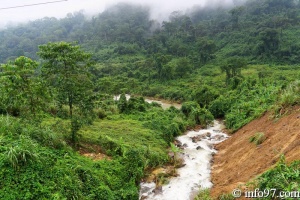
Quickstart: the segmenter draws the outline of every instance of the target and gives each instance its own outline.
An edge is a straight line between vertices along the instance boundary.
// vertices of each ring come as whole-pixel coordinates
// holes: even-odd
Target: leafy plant
[[[275,117],[279,117],[286,113],[288,110],[289,112],[289,107],[296,105],[300,103],[300,94],[299,96],[300,88],[300,81],[297,80],[289,84],[286,89],[285,88],[279,96],[279,99],[275,105],[273,106],[273,110]]]
[[[212,200],[212,198],[210,196],[210,190],[208,189],[203,189],[205,190],[200,190],[196,197],[195,196],[195,200]]]
[[[18,169],[18,168],[26,165],[34,161],[38,161],[38,153],[36,152],[37,146],[37,144],[29,138],[26,136],[22,136],[21,134],[20,138],[13,143],[13,146],[9,146],[5,148],[7,149],[2,153],[5,155],[5,159],[14,169]]]
[[[263,143],[266,139],[265,134],[261,132],[257,132],[257,133],[249,138],[249,142],[252,143],[253,143],[258,146],[259,145]]]
[[[276,188],[276,196],[282,191],[286,192],[299,191],[300,189],[300,184],[299,186],[300,178],[300,163],[299,161],[295,161],[293,162],[289,165],[286,163],[284,155],[282,155],[279,162],[277,164],[274,168],[269,170],[257,178],[256,186],[259,188],[271,189]],[[272,199],[274,198],[270,196],[265,198],[263,199]]]

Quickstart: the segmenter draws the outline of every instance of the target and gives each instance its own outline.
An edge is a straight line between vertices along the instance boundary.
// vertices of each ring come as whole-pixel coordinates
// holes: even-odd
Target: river
[[[218,152],[214,149],[214,145],[223,141],[229,137],[221,131],[226,127],[219,121],[214,120],[213,124],[205,129],[202,129],[198,131],[189,131],[184,135],[177,137],[176,140],[179,145],[183,149],[179,156],[179,157],[183,158],[185,165],[177,170],[178,177],[170,178],[169,183],[162,186],[159,191],[156,188],[156,184],[153,182],[148,183],[143,181],[140,185],[140,200],[186,200],[193,199],[201,189],[211,188],[213,184],[210,179],[211,171],[211,163],[213,155]],[[181,108],[181,104],[174,104],[163,101],[144,98],[147,103],[156,102],[161,104],[164,109],[166,109],[173,106],[179,109]],[[120,96],[115,96],[114,99],[118,100]],[[126,95],[126,99],[130,99],[130,95]]]
[[[172,106],[173,106],[178,109],[182,108],[181,107],[181,104],[170,102],[163,100],[159,100],[151,98],[147,98],[146,96],[145,101],[149,103],[155,102],[159,104],[160,104],[163,109],[167,109],[171,107]],[[119,100],[120,96],[121,95],[116,95],[118,96],[114,96],[114,100]],[[127,94],[125,95],[127,100],[130,99],[131,95]]]
[[[185,166],[181,168],[179,168],[177,172],[179,176],[171,178],[168,184],[162,186],[161,191],[157,193],[157,192],[154,193],[156,187],[155,183],[141,183],[140,199],[155,200],[183,200],[193,199],[201,189],[211,188],[213,184],[212,184],[210,179],[211,167],[212,155],[218,152],[212,146],[225,140],[228,136],[221,131],[224,126],[220,122],[215,120],[213,126],[207,128],[199,131],[190,131],[185,135],[177,137],[177,139],[185,147],[181,153],[184,160]]]

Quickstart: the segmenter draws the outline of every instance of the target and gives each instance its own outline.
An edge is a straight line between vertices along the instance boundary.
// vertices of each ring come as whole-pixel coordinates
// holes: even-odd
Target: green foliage
[[[45,142],[41,135],[37,137],[38,131],[43,133],[52,132],[52,135],[60,134],[54,132],[48,128],[36,127],[11,117],[0,116],[0,142],[1,146],[0,151],[0,164],[1,168],[0,175],[1,180],[0,195],[0,199],[102,199],[138,199],[138,187],[136,183],[143,175],[143,171],[145,162],[138,152],[130,150],[125,153],[123,158],[116,158],[112,161],[105,160],[96,162],[78,155],[78,154],[65,146],[55,150],[53,145],[57,140]],[[48,136],[47,140],[52,140]]]
[[[238,77],[241,77],[241,69],[245,67],[246,67],[246,62],[244,59],[237,57],[232,57],[227,60],[224,65],[221,66],[221,70],[226,73],[226,83],[228,86],[231,82],[233,88],[236,88],[237,84],[236,81]]]
[[[232,200],[237,199],[231,195],[233,194],[222,194],[217,198],[220,200]]]
[[[275,168],[269,170],[260,176],[257,180],[257,187],[260,188],[271,189],[276,188],[276,197],[281,191],[286,192],[299,191],[300,187],[299,185],[300,179],[300,165],[299,161],[295,161],[289,165],[285,162],[285,157],[281,155],[281,158],[279,162],[275,167]],[[265,198],[263,199],[274,199],[270,196]]]
[[[188,117],[193,111],[195,109],[200,109],[200,107],[198,103],[194,101],[190,101],[188,102],[184,102],[182,105],[181,110],[185,115],[186,116]]]
[[[210,106],[209,104],[209,109],[212,114],[213,114],[215,118],[224,118],[226,113],[228,112],[230,108],[233,103],[234,100],[232,94],[231,96],[229,92],[227,96],[220,95],[218,98],[211,102]]]
[[[249,138],[249,142],[252,143],[253,143],[257,146],[263,143],[266,139],[265,134],[261,132],[257,132],[257,133]]]
[[[216,89],[207,85],[203,85],[195,90],[192,96],[193,96],[193,99],[202,107],[206,107],[214,100],[218,97],[218,92],[215,90]]]
[[[113,120],[106,119],[101,121],[95,120],[94,125],[84,126],[79,132],[82,137],[81,140],[88,143],[96,144],[102,147],[103,152],[109,155],[116,157],[125,155],[128,150],[133,149],[137,150],[143,157],[144,161],[147,165],[147,167],[154,167],[163,163],[167,161],[167,155],[166,150],[168,143],[163,140],[165,134],[167,134],[164,129],[154,129],[155,127],[150,126],[143,117],[142,115],[136,115],[132,116],[128,115],[120,115],[122,116],[115,115]],[[126,118],[131,118],[138,117],[139,121],[132,119],[123,119]],[[146,125],[141,125],[144,123]],[[161,128],[160,126],[156,128]]]
[[[20,56],[26,56],[37,58],[35,54],[38,50],[38,46],[47,42],[68,41],[77,41],[86,49],[94,53],[96,61],[103,62],[117,60],[121,62],[134,54],[145,55],[151,57],[155,54],[168,55],[177,58],[189,57],[195,68],[215,60],[223,61],[229,57],[236,56],[249,58],[256,63],[273,62],[296,63],[299,58],[299,43],[297,39],[299,32],[299,3],[295,1],[282,1],[256,0],[248,0],[237,3],[232,6],[225,6],[221,4],[217,7],[206,6],[199,8],[195,8],[184,14],[180,11],[176,11],[170,14],[169,20],[161,23],[151,18],[150,9],[145,6],[122,3],[117,4],[96,15],[90,20],[81,12],[69,13],[64,19],[46,18],[33,21],[22,25],[9,27],[0,31],[0,62],[5,62]],[[159,78],[163,78],[159,71]]]
[[[192,65],[190,63],[189,59],[185,58],[181,58],[176,62],[175,71],[176,77],[180,77],[181,78],[185,76],[185,75],[190,73],[192,70]]]
[[[214,117],[209,110],[208,110],[204,108],[200,108],[199,110],[196,110],[194,114],[198,117],[197,122],[199,122],[200,125],[202,125],[206,126],[212,123],[214,119]]]
[[[215,118],[225,118],[226,126],[234,131],[261,115],[277,102],[274,108],[277,116],[285,113],[286,109],[299,103],[299,85],[297,81],[288,85],[299,76],[299,66],[278,66],[278,64],[297,64],[300,58],[299,25],[299,5],[291,0],[248,0],[243,6],[238,2],[235,7],[225,7],[221,3],[218,9],[211,7],[196,8],[185,14],[179,11],[171,13],[169,20],[161,23],[150,19],[150,8],[122,3],[110,7],[98,15],[88,20],[81,12],[69,14],[63,19],[47,18],[0,30],[0,62],[7,64],[1,66],[0,113],[23,117],[23,121],[9,117],[0,119],[0,177],[3,181],[0,185],[0,199],[138,199],[138,182],[141,178],[145,168],[152,168],[166,163],[168,159],[166,149],[175,137],[196,124],[207,125]],[[70,140],[74,142],[82,142],[100,146],[102,151],[114,157],[112,161],[93,161],[81,157],[68,148],[67,144]],[[123,94],[117,103],[111,96],[122,93],[137,94],[167,99],[183,103],[181,111],[174,108],[164,110],[156,103],[148,104],[141,98],[132,97],[128,102]],[[283,178],[274,174],[278,183],[294,182],[292,173]],[[40,45],[38,56],[43,59],[42,69],[38,67],[38,63],[24,56],[35,58]],[[55,118],[46,118],[42,124],[29,122],[34,119],[39,122],[48,114]],[[71,43],[54,41],[77,41],[81,46]],[[199,199],[209,198],[205,190]],[[92,125],[95,111],[99,118]],[[268,175],[264,183],[273,183]],[[283,171],[295,171],[286,166]],[[223,195],[222,199],[231,199],[229,195]],[[259,135],[254,135],[251,139],[256,141]],[[93,52],[93,55],[86,53],[82,49]],[[93,67],[91,60],[98,62]],[[258,63],[267,63],[267,65],[254,65]],[[220,73],[220,66],[225,74]]]
[[[214,53],[218,50],[217,49],[215,42],[212,40],[207,39],[209,38],[200,38],[197,40],[196,47],[196,52],[198,51],[200,62],[201,64],[205,64],[209,61],[215,58],[215,57]]]
[[[10,147],[7,143],[7,147],[3,149],[6,149],[2,152],[4,156],[4,163],[9,163],[14,169],[18,169],[23,166],[24,166],[30,162],[38,162],[38,152],[36,152],[37,147],[36,149],[37,144],[30,139],[30,138],[26,136],[20,135],[19,139],[12,142]]]
[[[59,43],[49,43],[45,45],[40,46],[40,52],[38,53],[41,58],[45,60],[42,71],[43,75],[46,79],[50,85],[51,85],[57,90],[58,94],[57,99],[61,105],[67,104],[69,107],[70,117],[72,117],[74,104],[81,108],[85,102],[82,100],[86,100],[85,96],[89,94],[92,86],[90,79],[90,75],[88,71],[88,67],[90,66],[90,55],[82,51],[79,46],[75,46],[71,43],[61,42]]]
[[[199,104],[197,102],[191,101],[189,102],[184,102],[182,105],[181,111],[185,114],[185,116],[195,124],[199,124],[205,126],[209,125],[214,120],[214,116],[212,115],[210,111],[205,108],[200,108]]]
[[[36,120],[42,117],[41,112],[44,106],[45,106],[45,102],[48,98],[47,91],[44,87],[43,81],[38,77],[35,73],[37,69],[38,63],[34,61],[27,57],[21,56],[13,62],[1,66],[1,83],[4,87],[2,88],[1,105],[1,109],[7,111],[5,112],[16,116],[20,115],[27,119],[30,118]]]
[[[75,145],[78,141],[77,133],[85,119],[89,117],[93,111],[92,95],[93,89],[93,85],[90,78],[91,75],[88,70],[91,64],[90,59],[91,55],[81,50],[80,47],[71,43],[63,42],[57,43],[49,43],[46,45],[41,45],[38,54],[44,61],[42,71],[42,75],[48,82],[48,84],[54,88],[56,93],[55,99],[62,108],[63,105],[67,105],[69,109],[69,117],[71,120],[71,140]]]
[[[200,190],[196,197],[195,196],[195,200],[215,200],[213,199],[220,200],[232,200],[236,199],[231,195],[233,194],[222,194],[218,197],[216,198],[212,198],[210,195],[210,190],[208,189],[203,189],[205,190]]]
[[[212,200],[212,198],[210,196],[210,190],[208,189],[203,189],[205,190],[200,190],[196,197],[195,196],[195,200]]]
[[[281,83],[273,84],[275,83],[266,83],[263,81],[257,81],[254,79],[249,78],[240,83],[238,87],[234,90],[227,92],[224,96],[222,95],[211,103],[209,109],[215,117],[220,117],[225,115],[225,122],[227,127],[231,129],[236,130],[243,126],[249,122],[253,119],[259,117],[266,111],[276,102],[277,96],[281,86]]]
[[[127,170],[126,173],[128,177],[128,180],[133,180],[137,186],[139,186],[141,178],[142,178],[144,173],[145,163],[143,156],[143,153],[138,151],[139,150],[131,149],[127,151],[126,151],[124,155],[124,159],[123,159],[125,163],[124,165]]]
[[[299,96],[300,88],[300,83],[298,80],[289,84],[281,93],[277,102],[273,107],[275,117],[279,117],[284,114],[289,110],[289,107],[291,107],[300,103],[300,94]]]

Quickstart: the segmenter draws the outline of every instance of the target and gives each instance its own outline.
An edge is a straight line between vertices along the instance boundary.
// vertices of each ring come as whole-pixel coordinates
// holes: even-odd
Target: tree
[[[238,6],[240,7],[236,7],[230,10],[229,13],[231,14],[232,28],[234,29],[238,28],[239,22],[239,18],[242,13],[243,12],[245,8],[242,6]]]
[[[44,61],[42,70],[42,74],[51,86],[55,89],[56,95],[56,99],[60,107],[67,105],[69,109],[69,117],[71,120],[71,139],[74,144],[77,140],[77,132],[85,118],[91,115],[93,108],[92,100],[93,92],[93,85],[91,81],[91,75],[89,72],[89,68],[91,65],[91,60],[90,62],[91,55],[81,50],[79,46],[72,43],[62,42],[56,43],[48,43],[48,44],[39,46],[40,51],[37,53]]]
[[[269,57],[275,53],[279,48],[280,40],[280,35],[278,30],[277,29],[265,28],[264,30],[259,33],[259,39],[261,40],[261,44],[258,47],[258,54],[265,54]]]
[[[121,94],[117,104],[118,107],[120,112],[123,113],[125,113],[127,110],[128,106],[126,97],[124,93],[122,94]]]
[[[236,78],[241,77],[241,69],[244,67],[246,67],[246,61],[244,59],[237,57],[233,57],[229,59],[228,59],[226,63],[223,65],[221,67],[222,72],[225,72],[226,74],[226,85],[228,85],[230,81],[231,80]]]
[[[176,62],[176,66],[175,71],[176,75],[181,78],[185,76],[185,75],[190,73],[192,70],[192,65],[190,64],[190,60],[187,58],[179,58]]]
[[[34,61],[27,57],[21,56],[13,62],[6,64],[1,67],[1,82],[3,83],[4,89],[5,94],[2,94],[1,100],[2,107],[9,113],[15,115],[19,115],[23,116],[27,118],[30,116],[36,117],[36,114],[41,111],[45,101],[44,101],[47,96],[46,91],[41,80],[39,78],[35,73],[38,64]]]
[[[205,107],[209,106],[210,103],[215,100],[218,96],[217,92],[214,88],[207,85],[204,85],[196,89],[192,95],[195,102],[196,101],[201,107]]]
[[[217,47],[214,42],[215,41],[210,40],[207,38],[200,38],[202,39],[198,39],[196,43],[196,50],[200,59],[200,63],[202,64],[206,64],[209,60],[211,60],[215,57],[214,53],[217,51]]]
[[[155,65],[157,70],[158,78],[160,79],[164,78],[162,76],[163,69],[163,66],[166,64],[170,61],[170,57],[159,53],[154,55]]]

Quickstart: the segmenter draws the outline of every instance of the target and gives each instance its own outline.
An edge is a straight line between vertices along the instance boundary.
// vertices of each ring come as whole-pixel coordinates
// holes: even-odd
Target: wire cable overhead
[[[28,7],[42,5],[56,3],[67,1],[69,0],[59,0],[57,1],[51,1],[39,3],[33,4],[22,5],[18,6],[6,7],[0,8],[0,10],[4,10],[11,9],[19,8]]]

